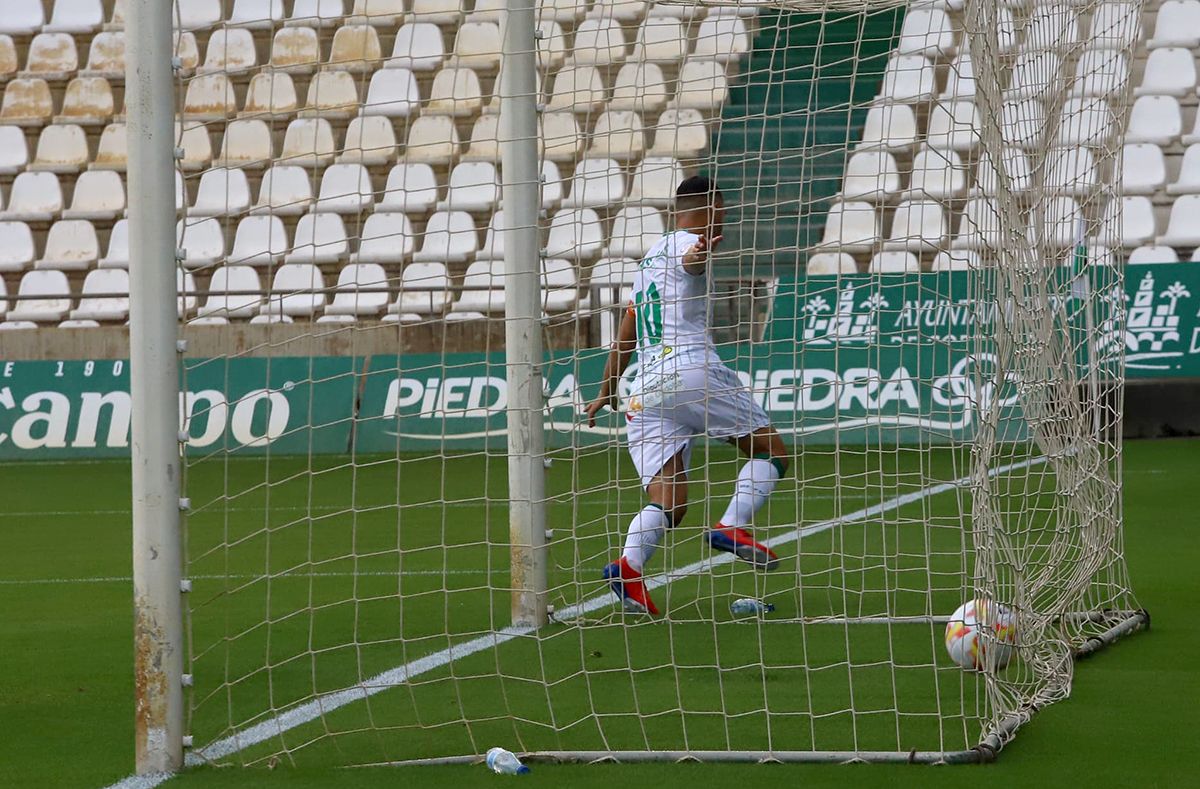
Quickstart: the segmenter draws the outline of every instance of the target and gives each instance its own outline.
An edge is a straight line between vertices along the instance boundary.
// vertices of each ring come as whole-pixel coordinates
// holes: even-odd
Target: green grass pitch
[[[731,562],[678,579],[654,594],[671,612],[671,624],[623,623],[608,604],[587,613],[587,627],[552,626],[548,639],[518,639],[422,674],[403,687],[355,703],[237,755],[278,769],[198,769],[168,786],[390,787],[403,780],[436,787],[497,781],[480,767],[340,769],[331,765],[480,751],[496,743],[518,748],[680,747],[705,748],[959,748],[974,741],[975,685],[948,664],[928,626],[807,626],[730,622],[727,600],[751,593],[777,604],[776,618],[925,612],[927,587],[938,614],[961,603],[960,492],[945,492],[846,527],[823,530],[780,547],[784,567],[765,578]],[[190,730],[208,741],[291,705],[446,647],[507,623],[507,518],[503,458],[464,454],[450,459],[377,459],[348,468],[340,460],[202,461],[190,470],[193,639],[198,700]],[[4,512],[0,513],[0,785],[102,787],[128,774],[132,761],[132,692],[127,464],[13,464],[3,467]],[[1200,472],[1200,442],[1130,442],[1126,447],[1127,544],[1134,589],[1153,616],[1153,628],[1080,666],[1072,699],[1041,712],[993,766],[973,768],[652,765],[539,768],[524,782],[574,786],[654,781],[668,785],[793,781],[811,785],[941,785],[968,779],[988,785],[1052,785],[1065,774],[1083,774],[1100,786],[1187,786],[1197,714],[1200,680],[1188,661],[1200,643],[1189,623],[1199,597],[1192,570],[1200,553],[1191,530],[1193,481]],[[613,455],[598,452],[556,462],[549,475],[554,601],[560,610],[604,592],[596,577],[601,563],[616,553],[627,518],[640,506],[636,483]],[[803,451],[772,503],[769,535],[816,523],[964,473],[962,457],[946,451],[829,452]],[[714,502],[698,501],[655,564],[680,569],[704,557],[698,526],[720,513],[735,466],[732,455],[717,451],[692,489],[697,496],[709,480]],[[1021,472],[1011,495],[1036,495],[1040,471]],[[935,698],[960,705],[936,718]]]

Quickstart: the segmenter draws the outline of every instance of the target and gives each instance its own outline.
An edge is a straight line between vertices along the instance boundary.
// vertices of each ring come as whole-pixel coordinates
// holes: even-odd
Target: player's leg
[[[787,449],[777,431],[769,424],[746,435],[729,440],[748,458],[739,471],[734,493],[722,517],[709,534],[709,544],[716,549],[731,552],[763,569],[773,569],[779,560],[770,549],[755,540],[749,531],[756,512],[766,503],[788,466]]]

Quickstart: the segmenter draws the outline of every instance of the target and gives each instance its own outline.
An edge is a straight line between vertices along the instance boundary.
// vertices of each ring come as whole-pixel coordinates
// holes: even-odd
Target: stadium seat
[[[560,209],[551,220],[545,254],[548,258],[563,258],[579,262],[597,257],[603,248],[603,230],[598,214],[592,209]]]
[[[476,119],[472,128],[470,142],[467,150],[461,158],[466,161],[484,161],[498,164],[500,160],[499,137],[499,115],[486,113]]]
[[[557,165],[553,162],[548,160],[543,160],[541,168],[541,208],[546,211],[551,211],[559,207],[563,199],[563,181]]]
[[[606,66],[619,63],[625,59],[627,42],[619,22],[611,17],[587,18],[577,28],[575,34],[575,42],[568,62],[580,65],[589,65]]]
[[[675,18],[650,16],[645,19],[639,27],[630,60],[672,64],[676,64],[682,61],[688,53],[688,37],[681,22]]]
[[[1169,145],[1178,140],[1182,132],[1182,117],[1178,100],[1172,96],[1144,95],[1134,100],[1125,136],[1126,143],[1151,143],[1161,146]]]
[[[489,314],[503,312],[505,307],[502,265],[493,270],[496,261],[477,261],[468,267],[463,281],[461,294],[451,307],[451,312],[461,315],[471,313]]]
[[[612,159],[584,159],[578,164],[572,177],[570,187],[562,205],[565,208],[602,208],[622,202],[626,193],[624,175],[619,163]]]
[[[82,173],[76,181],[70,208],[62,212],[63,219],[85,219],[95,221],[113,221],[126,211],[126,196],[124,183],[118,172],[103,170],[93,170]]]
[[[466,18],[466,22],[491,22],[499,24],[504,16],[506,5],[505,0],[475,0],[472,11]]]
[[[614,84],[612,96],[608,104],[608,110],[633,110],[644,114],[657,112],[666,106],[667,102],[671,97],[661,67],[654,63],[631,62],[623,65],[618,72]]]
[[[213,73],[189,79],[185,94],[183,110],[184,117],[193,120],[221,120],[234,116],[238,109],[236,93],[231,79],[225,73]]]
[[[930,271],[935,272],[971,270],[979,270],[983,265],[979,253],[971,250],[943,250],[935,255],[930,266]]]
[[[0,175],[14,175],[27,167],[29,154],[25,134],[20,127],[0,125]]]
[[[551,19],[544,19],[537,22],[536,39],[537,55],[539,68],[543,73],[560,68],[566,59],[567,53],[566,39],[562,27],[558,22]]]
[[[204,218],[195,220],[181,220],[177,223],[176,234],[178,248],[184,250],[183,265],[190,269],[209,267],[223,260],[225,256],[225,236],[220,222],[214,218]]]
[[[316,30],[308,27],[283,27],[276,32],[272,40],[270,66],[274,69],[292,73],[307,74],[317,68],[321,59],[320,41]]]
[[[957,152],[950,150],[940,150],[923,148],[918,151],[913,160],[910,181],[904,195],[910,198],[928,198],[940,200],[952,199],[962,196],[966,189],[965,169]]]
[[[257,30],[267,30],[272,29],[284,19],[284,5],[283,0],[235,0],[227,23],[231,26]]]
[[[638,207],[629,206],[621,209],[616,215],[610,239],[602,254],[608,257],[636,258],[641,259],[666,231],[662,215],[658,210],[648,206]]]
[[[107,268],[120,268],[127,269],[129,265],[130,252],[129,248],[128,219],[119,219],[114,225],[110,233],[106,255],[98,261],[98,267],[102,269]]]
[[[100,254],[99,243],[95,228],[91,222],[86,220],[59,220],[51,226],[47,235],[43,255],[34,263],[35,269],[49,269],[74,271],[88,269],[98,261]]]
[[[461,263],[470,259],[478,249],[479,239],[474,223],[469,214],[463,211],[436,211],[430,218],[426,226],[421,245],[412,257],[415,262]]]
[[[425,111],[429,113],[459,117],[468,117],[478,114],[483,107],[484,99],[480,81],[475,71],[465,68],[447,67],[438,72],[434,78]]]
[[[372,75],[368,87],[366,97],[359,114],[365,116],[408,117],[419,110],[421,100],[417,80],[413,72],[405,68],[394,67],[378,70]]]
[[[1047,4],[1034,7],[1024,27],[1024,38],[1021,46],[1023,51],[1044,50],[1055,50],[1062,51],[1059,47],[1072,47],[1079,41],[1079,27],[1078,14],[1067,4]]]
[[[324,279],[319,268],[312,263],[291,263],[280,266],[273,276],[267,301],[260,307],[260,315],[311,318],[325,306],[327,300]]]
[[[334,157],[336,152],[332,126],[326,117],[318,118],[298,118],[290,122],[285,133],[280,160],[290,164],[308,167],[322,167],[328,165]]]
[[[58,173],[75,173],[86,167],[89,161],[89,152],[86,134],[80,126],[73,124],[55,124],[44,127],[40,133],[33,160],[29,165],[29,170],[44,171]]]
[[[326,213],[309,213],[302,216],[296,225],[292,249],[285,257],[285,263],[335,264],[345,259],[349,252],[349,245],[343,220],[339,215]]]
[[[894,157],[886,151],[855,151],[847,158],[842,183],[841,198],[847,200],[863,200],[873,202],[887,201],[894,197],[900,189],[900,174]]]
[[[668,109],[663,112],[655,125],[652,145],[646,153],[653,156],[669,156],[681,159],[695,158],[704,154],[708,149],[709,135],[707,127],[701,114],[695,109]]]
[[[1141,84],[1135,91],[1136,96],[1161,95],[1182,97],[1191,93],[1196,86],[1197,74],[1192,51],[1184,48],[1171,47],[1151,51],[1146,61]]]
[[[305,214],[309,209],[313,200],[311,175],[304,169],[294,165],[274,165],[264,173],[259,189],[258,198],[253,209],[254,214],[267,212],[283,216]]]
[[[381,198],[376,205],[375,212],[384,212],[395,211],[418,214],[431,212],[438,199],[438,190],[437,179],[430,165],[423,163],[409,163],[399,163],[391,169]]]
[[[563,110],[589,114],[597,112],[604,106],[606,99],[606,90],[604,80],[597,67],[590,65],[565,66],[554,79],[554,86],[546,109],[553,111]]]
[[[358,82],[355,76],[346,71],[323,71],[317,73],[309,84],[305,105],[300,114],[302,117],[318,120],[345,120],[358,113],[360,108],[358,92]]]
[[[274,157],[271,129],[266,122],[260,119],[239,119],[230,122],[226,128],[219,154],[212,164],[219,167],[260,169],[269,165]]]
[[[35,222],[49,222],[59,215],[64,207],[63,193],[57,175],[50,172],[38,172],[26,171],[17,175],[11,186],[7,209],[0,213],[0,220]]]
[[[906,104],[886,104],[872,107],[867,111],[862,139],[857,148],[865,150],[878,149],[897,151],[910,149],[915,145],[917,137],[916,119],[912,107]]]
[[[1045,164],[1044,187],[1048,192],[1080,198],[1088,195],[1095,191],[1098,180],[1097,170],[1094,156],[1089,148],[1076,147],[1054,149],[1048,152]]]
[[[993,249],[1001,243],[999,213],[994,199],[989,197],[976,197],[968,200],[960,215],[957,233],[950,244],[953,250],[980,250]]]
[[[387,308],[390,314],[414,313],[420,315],[439,315],[445,312],[451,301],[450,281],[445,265],[435,262],[425,262],[408,264],[401,273],[401,281],[397,299]]]
[[[378,263],[382,264],[399,263],[412,257],[415,247],[415,236],[411,222],[404,213],[377,213],[369,215],[362,227],[358,251],[350,256],[351,263]]]
[[[589,292],[586,299],[592,308],[601,308],[616,304],[622,306],[628,303],[632,286],[639,267],[637,260],[616,258],[603,258],[593,266],[589,280]]]
[[[877,100],[900,103],[919,103],[932,99],[936,92],[936,76],[932,65],[925,57],[917,55],[892,55],[889,59]]]
[[[252,78],[248,86],[242,113],[245,116],[264,114],[275,116],[292,116],[299,110],[299,102],[293,79],[287,72],[271,70],[257,73]]]
[[[472,213],[490,212],[494,210],[501,197],[501,186],[499,174],[496,166],[488,162],[463,162],[455,165],[450,174],[446,199],[437,206],[439,210],[466,211]]]
[[[806,274],[812,276],[826,276],[844,274],[852,274],[857,272],[857,266],[853,256],[847,253],[832,252],[810,254],[805,270]]]
[[[541,20],[552,20],[564,25],[573,26],[584,18],[588,4],[577,0],[537,0],[536,7],[537,16]]]
[[[398,146],[394,127],[389,119],[381,116],[369,116],[352,118],[346,131],[344,148],[336,159],[337,163],[355,163],[373,167],[383,166],[391,163],[397,154]]]
[[[404,159],[409,162],[421,162],[440,165],[447,165],[458,155],[460,144],[454,119],[448,116],[438,115],[421,115],[409,126],[409,132],[404,154]]]
[[[981,121],[977,107],[969,100],[935,104],[930,113],[926,144],[932,149],[949,149],[961,153],[973,151],[980,141],[980,131]]]
[[[1048,94],[1059,79],[1061,60],[1057,53],[1043,50],[1023,51],[1009,70],[1009,86],[1003,94],[1007,102],[1025,99],[1040,98]]]
[[[244,171],[240,169],[214,168],[203,173],[200,178],[195,201],[187,213],[191,217],[225,217],[243,213],[250,209],[251,201],[250,186]]]
[[[64,319],[71,310],[72,302],[68,280],[65,272],[53,270],[36,270],[25,273],[21,278],[18,290],[19,299],[14,301],[5,318],[9,321],[30,321],[36,323],[58,322]]]
[[[485,72],[494,72],[499,68],[502,45],[500,27],[496,22],[486,21],[468,21],[459,26],[456,35],[451,61],[455,66]]]
[[[1166,167],[1162,149],[1156,145],[1148,143],[1127,143],[1123,148],[1123,165],[1121,171],[1120,193],[1126,195],[1152,195],[1164,186],[1166,178]]]
[[[388,279],[383,267],[377,264],[359,263],[351,263],[340,270],[332,299],[325,309],[326,316],[377,316],[388,304]]]
[[[42,33],[35,36],[29,45],[23,76],[44,79],[50,82],[60,82],[69,79],[79,68],[78,52],[74,38],[68,33]]]
[[[208,131],[208,127],[201,123],[189,122],[181,125],[177,120],[175,127],[175,134],[185,155],[178,163],[179,168],[185,171],[199,171],[208,168],[213,162],[212,143]],[[105,168],[109,169],[124,169],[126,136],[124,124],[116,126],[120,138],[112,140],[119,147],[113,149],[114,163],[119,157],[121,164],[119,168],[115,164]],[[99,152],[93,167],[99,166],[100,157]],[[103,148],[104,137],[102,133],[101,148]],[[106,133],[113,125],[104,128]]]
[[[363,164],[332,164],[325,170],[321,179],[317,200],[312,210],[317,213],[356,214],[370,210],[375,200],[375,195],[369,172]]]
[[[728,82],[724,67],[715,61],[693,60],[685,62],[679,73],[677,93],[671,107],[695,109],[708,114],[718,113],[728,97]]]
[[[406,10],[406,0],[354,0],[350,18],[351,22],[358,23],[363,22],[374,25],[389,28],[393,27],[403,20]]]
[[[36,255],[32,230],[26,222],[6,221],[0,221],[0,272],[13,272],[22,271],[31,267]]]
[[[883,247],[885,251],[927,252],[942,247],[948,233],[946,213],[942,203],[932,200],[905,200],[898,205],[893,215],[891,232]]]
[[[415,72],[428,72],[440,67],[445,55],[442,34],[436,24],[418,21],[402,25],[397,32],[391,58],[383,64],[389,68],[403,68]]]
[[[1073,197],[1060,196],[1046,198],[1040,231],[1041,245],[1063,249],[1077,246],[1080,241],[1080,230],[1084,217],[1084,211]]]
[[[346,13],[344,0],[295,0],[291,14],[285,21],[285,25],[297,25],[318,28],[334,27],[342,24]]]
[[[42,0],[6,0],[3,15],[0,15],[0,33],[24,36],[32,35],[42,28],[46,21]]]
[[[1001,131],[1005,145],[1025,148],[1036,148],[1043,144],[1042,130],[1045,123],[1044,111],[1040,99],[1033,98],[1005,101],[1002,108],[1001,123]]]
[[[115,109],[113,93],[108,80],[101,77],[76,77],[67,85],[64,95],[61,113],[54,119],[58,123],[66,123],[91,126],[107,124],[112,119]]]
[[[223,12],[221,0],[187,0],[187,2],[174,3],[174,23],[176,28],[187,31],[194,31],[209,28],[219,24],[223,18]]]
[[[879,241],[879,217],[870,203],[858,201],[833,202],[828,212],[821,241],[819,245],[820,251],[864,252],[871,250]]]
[[[730,16],[710,15],[701,22],[697,34],[693,55],[699,58],[710,58],[723,63],[739,59],[750,51],[750,37],[745,23],[740,17]]]
[[[1092,49],[1083,52],[1076,66],[1075,79],[1071,89],[1071,96],[1091,96],[1109,98],[1120,93],[1128,82],[1131,71],[1125,54],[1116,50],[1102,49]]]
[[[462,21],[464,14],[464,4],[459,0],[412,0],[411,15],[419,21],[449,26],[456,25]]]
[[[572,309],[578,301],[578,281],[576,267],[571,261],[560,259],[544,259],[541,266],[542,284],[542,308],[547,313],[561,313]]]
[[[498,115],[500,111],[500,102],[499,89],[503,75],[503,68],[496,77],[494,81],[494,90],[492,96],[487,99],[483,112],[486,114],[493,114]],[[535,101],[540,103],[545,95],[542,82],[542,72],[536,69],[534,73],[535,79]]]
[[[648,156],[637,164],[630,181],[630,188],[627,202],[631,204],[641,203],[661,207],[668,207],[674,199],[675,189],[684,177],[684,169],[674,157],[662,157]]]
[[[625,24],[635,23],[643,18],[652,4],[649,0],[595,0],[588,12],[588,17],[599,17],[613,19]]]
[[[0,82],[6,81],[12,78],[17,74],[19,67],[19,60],[15,43],[11,36],[0,34]]]
[[[234,318],[249,318],[260,312],[263,299],[261,292],[261,283],[257,272],[253,267],[236,265],[221,266],[214,271],[208,286],[208,297],[198,311],[198,318],[214,317],[227,319]]]
[[[949,65],[946,71],[947,75],[946,87],[939,93],[939,99],[946,102],[951,102],[962,99],[974,100],[976,93],[973,62],[969,52],[961,52]]]
[[[1031,176],[1028,158],[1020,148],[1009,147],[1004,149],[1002,153],[1004,171],[1008,178],[1010,192],[1017,194],[1027,191],[1031,184]],[[987,196],[995,196],[998,192],[998,182],[999,176],[990,150],[985,150],[980,156],[976,172],[976,185],[975,192]]]
[[[1112,197],[1102,218],[1097,238],[1099,243],[1108,246],[1130,248],[1153,242],[1157,233],[1157,229],[1153,206],[1149,197],[1141,196]]]
[[[1098,98],[1073,98],[1068,100],[1063,107],[1058,129],[1057,144],[1061,146],[1085,145],[1090,146],[1104,146],[1112,135],[1115,127],[1115,120],[1107,102]]]
[[[3,98],[0,102],[0,124],[23,126],[41,126],[49,122],[53,114],[53,102],[49,85],[43,78],[17,78],[4,85]]]
[[[580,155],[585,138],[572,112],[547,112],[542,115],[542,137],[541,142],[544,148],[543,153],[545,158],[557,162],[573,161]]]
[[[382,51],[378,34],[375,27],[363,24],[344,24],[335,32],[326,68],[353,73],[371,73],[377,68],[382,58]]]
[[[197,74],[219,73],[230,74],[255,68],[258,64],[253,35],[249,30],[242,28],[216,29],[209,38],[203,64],[198,67]]]
[[[1133,48],[1141,38],[1141,7],[1137,4],[1130,2],[1109,1],[1099,5],[1095,10],[1090,27],[1089,45],[1099,48],[1123,50]]]
[[[122,269],[98,269],[88,273],[83,283],[78,307],[70,311],[69,316],[72,320],[89,320],[106,322],[123,321],[127,319],[129,311],[129,279],[128,272]]]
[[[1172,195],[1195,194],[1200,194],[1200,144],[1192,144],[1185,151],[1181,162],[1178,176],[1175,182],[1169,184],[1166,188],[1167,193]],[[1129,164],[1126,164],[1126,172]]]
[[[948,14],[941,8],[926,8],[914,7],[905,15],[896,52],[901,55],[918,55],[931,58],[951,56],[955,49],[956,34]]]
[[[499,260],[504,258],[504,240],[505,236],[504,211],[500,209],[493,213],[489,220],[488,226],[485,233],[484,242],[476,255],[476,260]]]
[[[1136,265],[1180,262],[1176,250],[1168,246],[1154,246],[1146,245],[1137,247],[1130,252],[1127,259],[1127,264]]]
[[[280,216],[254,215],[242,218],[238,223],[229,260],[229,264],[264,266],[272,266],[280,262],[289,249],[289,240],[283,220]]]
[[[920,265],[918,257],[911,252],[903,251],[883,251],[873,255],[869,261],[868,272],[874,274],[895,274],[920,272]]]
[[[1156,17],[1154,35],[1147,45],[1150,49],[1165,48],[1179,48],[1194,49],[1200,46],[1200,4],[1194,0],[1167,0],[1159,6]]]
[[[104,169],[122,172],[126,169],[128,152],[126,128],[124,123],[109,123],[102,131],[97,147],[97,152],[92,163],[92,169]]]

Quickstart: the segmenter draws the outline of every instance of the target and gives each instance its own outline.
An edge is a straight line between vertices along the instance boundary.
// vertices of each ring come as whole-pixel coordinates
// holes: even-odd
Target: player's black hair
[[[675,195],[677,208],[689,210],[714,203],[723,199],[721,192],[712,179],[702,175],[696,175],[685,178],[677,187]]]

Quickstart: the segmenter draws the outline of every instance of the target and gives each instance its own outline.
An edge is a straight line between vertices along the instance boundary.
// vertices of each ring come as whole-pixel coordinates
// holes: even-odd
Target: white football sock
[[[622,554],[631,568],[641,573],[644,566],[655,553],[669,523],[667,516],[661,507],[653,504],[647,506],[636,515],[630,523],[624,548]]]
[[[745,527],[751,525],[754,515],[769,498],[780,478],[780,473],[775,463],[768,459],[755,457],[749,460],[742,466],[737,479],[735,492],[725,513],[720,520],[721,525],[729,527]]]

